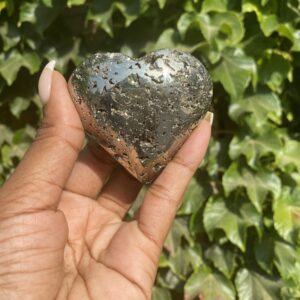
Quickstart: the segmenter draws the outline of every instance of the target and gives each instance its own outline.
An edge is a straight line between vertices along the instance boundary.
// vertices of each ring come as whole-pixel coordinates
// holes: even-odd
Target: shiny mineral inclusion
[[[78,102],[84,101],[88,106],[99,126],[110,128],[129,144],[134,145],[143,166],[166,151],[177,137],[187,132],[188,128],[199,121],[210,108],[212,97],[212,83],[207,71],[200,61],[191,55],[186,53],[174,50],[164,49],[149,54],[139,59],[133,59],[118,53],[98,53],[90,57],[79,66],[74,72],[71,79],[71,83],[76,94]]]

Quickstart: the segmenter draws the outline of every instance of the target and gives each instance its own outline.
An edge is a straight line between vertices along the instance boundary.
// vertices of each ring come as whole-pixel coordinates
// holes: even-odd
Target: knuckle
[[[176,165],[178,167],[182,169],[185,169],[188,173],[192,174],[196,171],[195,170],[194,166],[190,163],[189,163],[183,158],[179,156],[175,156],[171,162],[172,163]]]
[[[44,121],[42,125],[38,130],[34,142],[38,142],[43,140],[47,140],[54,144],[58,147],[65,149],[67,147],[72,149],[76,152],[80,151],[82,146],[82,142],[78,143],[73,140],[79,141],[83,141],[84,134],[83,129],[79,127],[66,125],[62,126],[57,126],[48,124]],[[71,139],[70,136],[75,137]]]
[[[159,183],[156,183],[154,182],[148,192],[150,195],[154,197],[168,202],[172,202],[173,201],[173,197],[171,192],[168,188],[163,185]]]

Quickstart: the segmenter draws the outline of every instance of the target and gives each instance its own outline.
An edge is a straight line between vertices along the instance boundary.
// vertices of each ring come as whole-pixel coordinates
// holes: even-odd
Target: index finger
[[[211,125],[213,114],[208,112],[206,119],[203,119],[172,160],[166,167],[159,177],[155,181],[149,189],[146,195],[143,203],[138,213],[137,219],[139,228],[147,238],[151,239],[160,249],[163,245],[163,243],[175,217],[176,212],[180,205],[182,197],[193,175],[203,158],[206,152],[211,134]]]

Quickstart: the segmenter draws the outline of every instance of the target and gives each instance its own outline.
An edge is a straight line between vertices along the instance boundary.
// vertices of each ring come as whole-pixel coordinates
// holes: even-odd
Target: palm
[[[65,80],[59,73],[54,71],[50,102],[45,106],[44,126],[40,130],[37,137],[15,172],[0,191],[0,299],[56,299],[61,300],[76,299],[149,299],[163,242],[175,216],[184,190],[203,157],[207,147],[210,135],[210,124],[206,121],[201,123],[149,189],[136,216],[136,220],[127,223],[123,221],[125,215],[139,191],[141,184],[121,168],[117,169],[114,161],[105,152],[91,151],[91,147],[81,151],[84,134],[81,122],[69,94]]]
[[[70,295],[70,299],[100,299],[109,293],[112,299],[149,299],[152,285],[156,272],[157,257],[159,250],[153,242],[147,239],[139,229],[136,221],[127,223],[122,221],[119,215],[103,207],[92,199],[73,194],[70,198],[64,198],[59,206],[65,214],[69,228],[69,235],[65,250],[65,266],[68,271],[67,275],[63,279],[63,284],[59,293],[64,300],[66,293]]]

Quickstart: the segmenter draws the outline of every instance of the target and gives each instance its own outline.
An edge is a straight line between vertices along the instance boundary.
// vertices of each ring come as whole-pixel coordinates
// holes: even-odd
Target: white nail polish
[[[42,103],[45,104],[47,103],[50,97],[52,80],[52,76],[53,72],[56,62],[55,60],[51,60],[44,68],[39,79],[38,88],[40,98]]]

